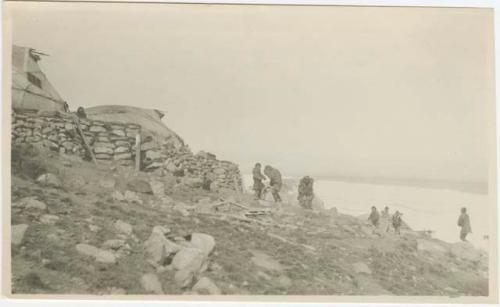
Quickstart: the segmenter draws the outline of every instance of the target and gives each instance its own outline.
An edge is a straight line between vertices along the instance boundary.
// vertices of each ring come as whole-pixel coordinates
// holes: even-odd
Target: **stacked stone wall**
[[[242,181],[240,172],[237,165],[228,161],[217,160],[215,155],[204,152],[193,154],[187,146],[181,147],[175,146],[174,142],[169,142],[168,138],[161,141],[155,140],[149,136],[141,136],[141,170],[148,172],[167,172],[188,182],[202,186],[209,182],[211,191],[225,189],[242,191]],[[12,144],[39,143],[61,154],[73,154],[89,160],[90,156],[85,147],[82,139],[72,119],[53,115],[41,115],[33,113],[12,112]],[[87,142],[99,163],[106,161],[112,162],[125,166],[134,166],[136,152],[135,143],[136,135],[141,133],[141,125],[116,123],[85,119],[80,119],[80,127]]]
[[[64,154],[73,154],[89,160],[90,156],[84,145],[82,138],[73,120],[69,118],[51,115],[41,115],[29,113],[20,113],[14,112],[12,115],[12,144],[33,143],[39,143],[54,151]],[[133,165],[135,135],[141,132],[141,127],[134,124],[108,123],[97,121],[93,121],[86,119],[79,119],[80,127],[88,144],[92,150],[97,160],[112,160],[122,165]]]

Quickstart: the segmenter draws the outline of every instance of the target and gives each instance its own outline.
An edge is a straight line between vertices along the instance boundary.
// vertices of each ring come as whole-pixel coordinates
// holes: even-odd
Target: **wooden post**
[[[94,164],[97,165],[97,161],[95,156],[91,148],[87,142],[85,138],[85,136],[82,130],[81,129],[79,122],[79,118],[75,116],[74,118],[73,116],[73,121],[76,126],[76,129],[77,131],[80,135],[82,139],[84,146],[89,153]]]
[[[140,171],[141,153],[141,136],[140,134],[136,134],[136,139],[135,137],[136,145],[135,143],[136,148],[135,171],[138,172]]]

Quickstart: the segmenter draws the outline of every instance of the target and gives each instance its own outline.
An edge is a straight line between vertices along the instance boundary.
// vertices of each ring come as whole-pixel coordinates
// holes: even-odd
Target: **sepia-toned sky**
[[[103,4],[40,4],[13,3],[13,43],[34,48],[51,55],[42,59],[41,65],[48,77],[72,109],[105,104],[124,104],[166,110],[165,123],[181,135],[194,151],[203,149],[217,154],[219,158],[239,162],[243,172],[248,172],[256,161],[276,166],[286,175],[305,175],[381,177],[486,182],[488,177],[488,129],[494,129],[491,122],[492,102],[494,98],[493,45],[493,13],[486,9],[390,8],[348,7],[171,5]]]

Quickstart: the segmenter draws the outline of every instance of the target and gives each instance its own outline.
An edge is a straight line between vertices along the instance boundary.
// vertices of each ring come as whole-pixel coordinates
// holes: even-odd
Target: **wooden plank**
[[[88,144],[85,138],[85,136],[81,128],[78,117],[74,116],[76,117],[73,117],[73,122],[75,123],[77,130],[81,137],[83,141],[83,143],[85,147],[89,153],[94,164],[97,165],[97,161],[94,154],[92,150]]]

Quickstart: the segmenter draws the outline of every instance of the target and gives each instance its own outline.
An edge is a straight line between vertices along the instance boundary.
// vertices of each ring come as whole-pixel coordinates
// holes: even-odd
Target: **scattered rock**
[[[24,237],[25,233],[29,226],[26,224],[20,224],[16,225],[13,225],[11,228],[11,244],[16,245],[16,246],[21,245],[22,242]]]
[[[41,216],[39,220],[40,220],[41,223],[46,224],[55,224],[59,219],[59,217],[55,215],[47,214],[45,214]]]
[[[124,201],[125,199],[124,195],[118,191],[114,191],[111,196],[112,196],[113,199],[117,201]]]
[[[152,231],[150,237],[146,240],[144,244],[145,250],[150,260],[154,263],[158,265],[162,266],[166,264],[166,260],[170,258],[174,254],[180,250],[180,246],[175,243],[169,240],[164,236],[170,231],[165,228],[161,226],[155,226]]]
[[[99,185],[103,188],[108,189],[113,189],[115,187],[116,181],[112,178],[104,178],[99,181]],[[120,192],[116,191],[114,192],[118,192],[118,193]]]
[[[203,277],[193,286],[192,290],[195,291],[200,294],[207,295],[219,295],[221,294],[221,290],[207,277]]]
[[[181,202],[177,203],[176,203],[173,208],[175,211],[179,212],[184,216],[189,216],[190,214],[188,210],[189,206]]]
[[[24,208],[30,210],[36,210],[45,211],[47,208],[46,204],[40,201],[39,201],[33,197],[26,197],[17,202],[12,204],[13,207],[19,207]]]
[[[114,254],[108,251],[100,250],[100,251],[95,257],[97,262],[108,263],[114,263],[116,262],[116,258]]]
[[[56,188],[60,188],[62,185],[61,181],[53,174],[48,173],[42,175],[37,178],[36,182],[43,186],[53,187]]]
[[[147,181],[139,179],[133,179],[127,183],[127,188],[132,191],[134,192],[143,193],[152,194],[153,192],[150,185]]]
[[[132,226],[124,221],[118,220],[114,223],[114,227],[117,231],[126,235],[131,235],[133,230]]]
[[[165,197],[165,186],[163,182],[159,181],[151,181],[150,184],[153,194],[157,197],[161,199],[164,197]]]
[[[126,190],[124,196],[124,200],[129,203],[132,203],[143,204],[143,202],[139,195],[136,193],[132,191]]]
[[[84,255],[93,257],[97,262],[108,263],[115,263],[116,261],[116,257],[111,252],[104,250],[102,250],[91,245],[85,244],[78,244],[77,243],[76,248],[78,252]]]
[[[155,274],[151,273],[147,273],[141,277],[141,284],[145,291],[149,293],[159,294],[163,294],[164,293],[162,287],[162,286],[158,278]]]
[[[371,269],[370,269],[366,263],[362,262],[357,262],[352,265],[354,272],[358,273],[359,274],[364,274],[371,275],[372,273]]]
[[[110,239],[112,240],[108,240],[103,243],[103,247],[108,249],[117,250],[125,246],[125,242],[124,240],[116,239]]]

